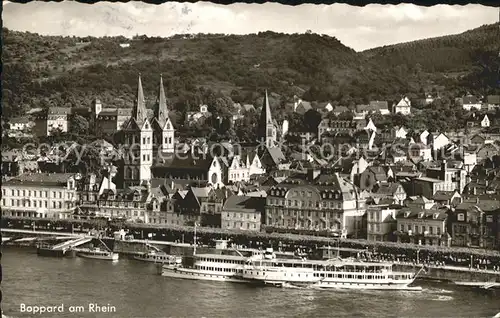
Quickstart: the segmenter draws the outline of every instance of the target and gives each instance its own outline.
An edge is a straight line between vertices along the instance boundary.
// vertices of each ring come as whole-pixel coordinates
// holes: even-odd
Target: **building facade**
[[[42,217],[64,219],[72,217],[76,210],[78,199],[76,182],[74,174],[58,173],[50,174],[30,173],[21,175],[12,179],[2,182],[2,215],[6,216],[23,217]]]
[[[267,226],[282,228],[305,230],[327,230],[339,236],[360,237],[364,231],[362,227],[362,219],[365,212],[365,200],[362,199],[356,186],[337,174],[323,174],[316,170],[311,170],[306,174],[297,174],[272,187],[267,191],[266,214],[265,222]]]

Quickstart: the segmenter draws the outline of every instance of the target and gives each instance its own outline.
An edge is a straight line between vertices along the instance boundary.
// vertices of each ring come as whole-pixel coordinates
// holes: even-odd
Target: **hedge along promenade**
[[[210,245],[215,239],[230,239],[236,244],[257,246],[259,242],[263,244],[272,244],[275,248],[280,243],[299,247],[314,248],[328,245],[334,247],[358,249],[367,251],[406,257],[414,259],[418,257],[422,260],[429,258],[434,260],[449,257],[464,259],[472,257],[487,259],[494,262],[500,262],[500,251],[462,247],[451,247],[420,245],[380,241],[370,241],[362,239],[352,239],[284,233],[276,233],[254,232],[242,230],[201,227],[197,227],[197,242]],[[194,226],[183,226],[137,223],[133,223],[121,221],[108,221],[104,219],[61,219],[39,218],[4,217],[2,221],[2,228],[14,228],[14,224],[31,225],[34,221],[37,227],[48,226],[52,228],[63,227],[70,232],[74,226],[88,228],[106,228],[113,230],[126,229],[136,236],[140,234],[142,238],[149,238],[148,233],[152,233],[151,239],[162,240],[177,240],[184,239],[189,242],[193,242]]]

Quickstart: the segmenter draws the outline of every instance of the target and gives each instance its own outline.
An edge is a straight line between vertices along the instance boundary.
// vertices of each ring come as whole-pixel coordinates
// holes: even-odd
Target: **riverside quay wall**
[[[493,279],[500,281],[498,275],[481,272],[481,269],[490,270],[500,269],[500,251],[469,248],[429,246],[410,244],[349,239],[323,236],[302,235],[283,233],[267,233],[263,232],[197,227],[196,232],[196,241],[199,246],[198,251],[202,253],[201,246],[214,246],[214,240],[230,240],[232,244],[252,248],[261,248],[272,247],[278,251],[299,251],[313,255],[317,258],[327,258],[332,255],[325,255],[325,249],[330,253],[333,249],[348,250],[376,260],[392,261],[398,264],[420,264],[425,263],[431,269],[421,275],[428,278],[471,281],[488,281]],[[92,229],[102,230],[109,237],[113,237],[113,233],[123,229],[127,234],[127,240],[105,240],[106,244],[116,252],[128,254],[137,254],[147,251],[147,244],[153,245],[169,254],[184,255],[191,253],[193,248],[188,246],[195,241],[195,228],[187,226],[177,227],[135,223],[120,222],[104,220],[58,220],[31,218],[1,218],[2,229],[26,229],[38,231],[49,231],[77,233],[86,233]],[[462,268],[459,270],[453,270],[447,267]],[[422,265],[416,265],[417,269]],[[475,270],[469,270],[470,266]],[[328,233],[317,233],[325,235]]]

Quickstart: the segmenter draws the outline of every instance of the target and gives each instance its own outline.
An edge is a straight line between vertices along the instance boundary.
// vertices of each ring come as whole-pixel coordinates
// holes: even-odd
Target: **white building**
[[[395,129],[395,137],[396,139],[400,138],[402,139],[406,139],[407,135],[407,132],[404,127],[400,127]]]
[[[231,163],[228,169],[228,182],[238,182],[242,181],[247,182],[250,180],[250,176],[256,174],[260,175],[266,173],[257,154],[248,154],[242,158],[240,155],[236,155],[231,159]]]
[[[468,111],[473,110],[471,109],[481,110],[482,105],[480,101],[479,101],[477,97],[470,94],[467,94],[469,95],[463,97],[462,100],[462,108]]]
[[[75,211],[78,199],[75,175],[66,173],[57,173],[47,174],[34,173],[32,174],[24,174],[6,181],[2,182],[2,216],[35,217],[64,219],[71,217]]]
[[[490,121],[487,115],[485,115],[481,122],[481,127],[485,128],[490,127]]]
[[[431,141],[433,150],[437,150],[442,148],[450,144],[450,140],[447,136],[442,133],[440,133],[437,135],[432,134],[431,136],[432,140]]]
[[[407,97],[403,97],[394,107],[394,113],[400,113],[403,115],[410,115],[411,113],[411,102]]]

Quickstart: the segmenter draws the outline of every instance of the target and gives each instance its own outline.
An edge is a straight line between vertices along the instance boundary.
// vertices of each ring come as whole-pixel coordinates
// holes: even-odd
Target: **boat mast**
[[[196,244],[197,246],[196,242],[197,236],[196,238],[197,228],[197,224],[195,221],[194,226],[194,242],[193,255],[196,255]]]

